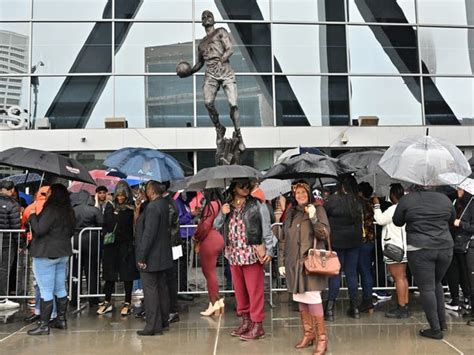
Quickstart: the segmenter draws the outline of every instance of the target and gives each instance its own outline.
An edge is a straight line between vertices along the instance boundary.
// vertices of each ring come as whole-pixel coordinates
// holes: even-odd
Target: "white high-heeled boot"
[[[220,313],[220,306],[219,301],[216,301],[213,305],[210,301],[209,304],[208,309],[199,313],[203,316],[219,315]]]

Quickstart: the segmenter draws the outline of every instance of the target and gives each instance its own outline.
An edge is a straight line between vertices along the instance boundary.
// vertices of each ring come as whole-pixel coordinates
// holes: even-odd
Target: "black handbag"
[[[400,248],[400,247],[396,245],[391,243],[384,244],[383,255],[386,257],[394,261],[399,263],[403,260],[405,252],[404,248]],[[403,230],[401,231],[402,237],[402,245],[404,245],[404,241]]]
[[[454,241],[454,253],[460,254],[464,254],[467,253],[470,246],[471,239],[471,235],[465,234],[460,234],[455,236]]]

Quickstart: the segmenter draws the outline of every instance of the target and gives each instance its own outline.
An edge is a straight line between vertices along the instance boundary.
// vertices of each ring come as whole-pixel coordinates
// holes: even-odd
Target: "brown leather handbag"
[[[329,250],[320,249],[316,249],[316,238],[314,238],[314,244],[312,249],[309,249],[308,254],[304,260],[304,266],[306,274],[318,275],[325,276],[335,276],[339,274],[341,267],[338,257],[336,252],[332,251],[331,242],[328,234],[327,238]]]

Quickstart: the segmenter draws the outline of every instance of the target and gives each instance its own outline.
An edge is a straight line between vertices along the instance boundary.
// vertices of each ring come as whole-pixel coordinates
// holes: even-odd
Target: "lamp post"
[[[33,76],[33,74],[31,77],[31,86],[33,87],[34,99],[33,117],[32,124],[33,128],[35,127],[35,123],[37,114],[38,92],[39,83],[39,79],[37,75]],[[40,66],[44,66],[44,64],[42,61],[38,61],[38,63],[31,68],[31,74],[35,73]]]

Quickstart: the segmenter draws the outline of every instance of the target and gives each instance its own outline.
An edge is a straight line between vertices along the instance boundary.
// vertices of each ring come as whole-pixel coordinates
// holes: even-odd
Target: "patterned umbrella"
[[[69,191],[74,192],[78,192],[82,190],[88,191],[91,195],[95,195],[95,190],[97,186],[106,186],[109,192],[113,192],[118,181],[122,180],[118,177],[116,177],[107,175],[107,171],[103,170],[92,170],[88,172],[92,177],[96,185],[89,184],[81,182],[72,182],[68,189]]]

